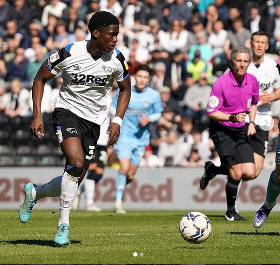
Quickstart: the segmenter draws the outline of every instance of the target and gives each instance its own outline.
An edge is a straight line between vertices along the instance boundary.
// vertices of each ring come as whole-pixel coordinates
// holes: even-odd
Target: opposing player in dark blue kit
[[[19,218],[22,223],[26,223],[30,216],[31,210],[38,200],[47,197],[60,197],[60,213],[55,242],[59,245],[66,245],[69,241],[69,216],[73,200],[79,184],[85,175],[94,156],[96,146],[100,131],[100,126],[106,118],[108,112],[107,103],[107,96],[115,79],[120,89],[116,111],[116,115],[109,126],[107,132],[110,136],[107,143],[110,148],[116,143],[119,137],[121,123],[130,100],[131,90],[130,78],[127,65],[121,52],[115,48],[119,31],[119,20],[109,12],[101,11],[95,13],[91,18],[88,25],[91,35],[91,39],[70,44],[58,51],[53,53],[41,66],[34,80],[32,91],[34,115],[30,128],[33,135],[39,138],[44,137],[44,126],[41,113],[41,104],[45,83],[62,71],[63,84],[55,103],[55,108],[53,112],[53,123],[59,143],[66,159],[65,169],[62,175],[55,178],[43,185],[37,186],[33,183],[26,184],[24,189],[25,199],[19,211]]]

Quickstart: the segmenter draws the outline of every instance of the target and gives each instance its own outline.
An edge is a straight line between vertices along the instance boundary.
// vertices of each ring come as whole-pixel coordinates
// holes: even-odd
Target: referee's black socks
[[[225,190],[226,192],[227,200],[227,204],[228,210],[235,210],[235,204],[237,197],[238,190],[239,184],[241,180],[236,180],[234,179],[230,176],[228,176],[228,179]]]

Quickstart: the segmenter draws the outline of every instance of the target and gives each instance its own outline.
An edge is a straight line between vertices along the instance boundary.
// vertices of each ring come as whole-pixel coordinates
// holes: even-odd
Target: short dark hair
[[[136,73],[141,70],[143,71],[147,71],[149,74],[150,76],[152,73],[152,69],[147,65],[138,65],[135,69],[135,73]]]
[[[264,31],[260,31],[262,30],[254,32],[251,36],[251,40],[252,42],[253,38],[255,35],[260,36],[266,36],[268,39],[269,41],[269,36],[268,32]]]
[[[109,12],[105,11],[97,11],[90,19],[88,25],[89,31],[92,33],[93,30],[98,30],[103,27],[109,28],[108,27],[111,25],[119,25],[119,21],[118,18]]]

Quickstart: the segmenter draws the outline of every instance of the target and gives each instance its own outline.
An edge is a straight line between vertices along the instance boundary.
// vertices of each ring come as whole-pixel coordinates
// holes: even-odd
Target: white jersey
[[[274,60],[267,56],[264,56],[264,60],[258,68],[251,62],[247,70],[247,72],[255,76],[257,79],[259,86],[259,94],[261,95],[263,90],[269,93],[273,93],[275,89],[280,89],[280,81],[279,66]],[[265,127],[269,128],[272,120],[271,115],[272,115],[271,108],[271,103],[263,104],[259,100],[257,107],[257,111],[255,120],[255,124]],[[249,122],[248,114],[245,121]]]
[[[98,60],[94,60],[88,52],[86,47],[88,40],[84,41],[76,42],[68,45],[58,51],[53,53],[46,61],[46,65],[53,75],[55,75],[62,71],[63,83],[55,103],[55,108],[62,108],[67,109],[82,118],[100,125],[103,123],[106,118],[108,113],[107,100],[107,96],[115,78],[117,82],[121,82],[129,76],[127,64],[121,52],[115,48],[114,50],[101,56]]]

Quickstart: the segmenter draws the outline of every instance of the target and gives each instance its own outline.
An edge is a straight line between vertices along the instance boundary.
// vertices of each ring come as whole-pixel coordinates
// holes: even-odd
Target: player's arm
[[[111,147],[116,143],[119,137],[120,132],[120,128],[122,121],[123,118],[129,104],[131,93],[131,86],[130,77],[129,75],[126,79],[121,82],[117,82],[120,90],[117,102],[116,113],[114,118],[107,131],[110,135],[107,144],[110,148]]]
[[[45,83],[54,77],[54,75],[50,72],[45,63],[43,63],[37,73],[34,80],[32,88],[33,110],[33,118],[32,122],[30,126],[30,129],[33,135],[34,135],[38,138],[40,138],[45,135],[44,134],[44,126],[41,113],[41,105],[44,89]]]
[[[260,93],[259,99],[262,104],[265,104],[279,99],[280,97],[280,88],[276,89],[275,89],[273,93],[268,93],[268,92],[264,90],[264,92],[263,90],[261,95]]]

